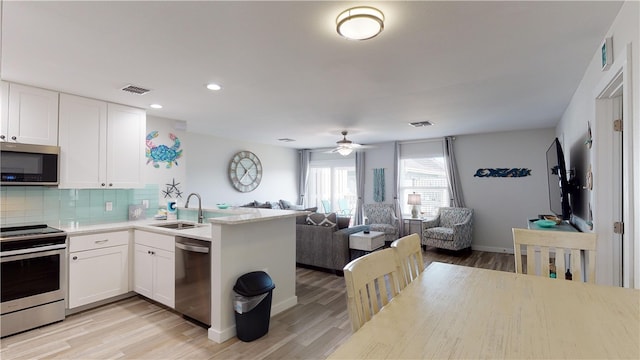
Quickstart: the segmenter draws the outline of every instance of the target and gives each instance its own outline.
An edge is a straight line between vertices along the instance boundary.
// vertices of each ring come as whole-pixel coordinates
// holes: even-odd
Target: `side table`
[[[420,239],[422,239],[422,232],[423,228],[422,224],[425,219],[423,218],[404,218],[403,221],[403,236],[406,236],[415,233],[419,235]]]
[[[354,250],[358,250],[364,252],[365,254],[374,251],[383,247],[385,243],[385,236],[384,232],[370,231],[369,233],[365,233],[362,231],[349,235],[350,260],[353,260],[354,256],[353,257]]]

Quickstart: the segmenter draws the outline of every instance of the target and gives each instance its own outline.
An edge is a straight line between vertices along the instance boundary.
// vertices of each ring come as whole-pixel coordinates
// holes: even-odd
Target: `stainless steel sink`
[[[159,224],[151,224],[148,226],[159,227],[168,229],[179,230],[195,228],[201,226],[203,226],[203,224],[190,223],[186,222],[171,222],[173,223]]]

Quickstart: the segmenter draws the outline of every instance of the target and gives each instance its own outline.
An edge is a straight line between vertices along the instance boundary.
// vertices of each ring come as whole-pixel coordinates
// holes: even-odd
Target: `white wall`
[[[548,194],[548,184],[546,166],[546,151],[555,137],[553,129],[542,129],[472,135],[456,136],[454,147],[466,206],[474,209],[474,232],[472,248],[477,250],[513,253],[512,228],[527,228],[527,219],[536,218],[538,214],[550,214]],[[531,176],[511,178],[473,177],[478,168],[524,168],[531,169]]]
[[[246,142],[187,132],[184,137],[183,143],[188,164],[187,170],[188,186],[184,188],[186,193],[197,192],[202,196],[203,207],[214,208],[217,203],[227,203],[233,205],[241,205],[256,200],[262,202],[269,201],[288,200],[294,203],[298,200],[297,184],[298,164],[298,157],[297,150],[281,147]],[[237,151],[248,150],[257,155],[263,165],[263,175],[260,185],[253,191],[246,193],[241,193],[234,188],[229,180],[228,169],[231,158]]]
[[[365,184],[364,203],[374,203],[373,196],[373,169],[380,168],[384,168],[385,174],[385,194],[384,203],[394,203],[393,195],[395,192],[393,175],[394,177],[394,142],[389,143],[382,143],[373,145],[373,147],[365,151]]]
[[[622,54],[627,50],[627,45],[631,43],[631,62],[627,64],[631,78],[631,84],[625,84],[625,91],[630,91],[629,103],[632,114],[625,121],[625,128],[632,146],[627,155],[631,169],[629,176],[624,180],[630,185],[629,198],[633,199],[627,212],[628,220],[624,227],[631,231],[626,232],[632,246],[633,260],[634,287],[640,288],[640,226],[637,215],[640,211],[640,138],[640,69],[638,65],[640,40],[640,3],[636,1],[626,1],[607,34],[613,38],[614,65],[607,71],[601,71],[600,49],[594,49],[594,55],[556,130],[558,137],[563,137],[566,144],[572,144],[580,140],[587,123],[590,122],[594,131],[594,143],[591,153],[594,175],[594,190],[590,196],[594,213],[594,230],[598,235],[598,257],[596,273],[597,283],[613,284],[614,275],[612,265],[613,258],[611,234],[610,205],[597,200],[603,198],[598,193],[613,188],[612,177],[605,171],[598,171],[598,166],[604,169],[611,158],[611,146],[605,146],[610,129],[609,124],[596,124],[596,98],[602,86],[617,68],[617,63],[624,60]],[[565,148],[565,158],[570,159],[570,152]]]
[[[154,167],[153,162],[146,162],[143,174],[145,184],[158,184],[158,204],[165,207],[167,202],[170,198],[175,198],[175,195],[170,197],[166,195],[162,192],[167,190],[167,184],[179,183],[178,188],[184,193],[188,186],[186,177],[188,153],[184,151],[185,131],[180,130],[180,125],[184,122],[169,119],[151,116],[147,115],[146,131],[147,136],[154,131],[158,131],[158,136],[147,141],[147,152],[149,149],[149,141],[155,146],[159,146],[164,145],[170,148],[175,146],[176,142],[170,138],[170,134],[175,135],[180,143],[180,147],[175,150],[178,151],[183,150],[181,157],[176,160],[177,164],[173,161],[169,167],[169,162],[157,162],[158,168]],[[187,192],[182,198],[186,199]]]

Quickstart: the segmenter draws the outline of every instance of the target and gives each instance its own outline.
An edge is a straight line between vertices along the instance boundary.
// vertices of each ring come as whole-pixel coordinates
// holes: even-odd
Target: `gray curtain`
[[[355,156],[356,178],[356,185],[357,199],[354,218],[354,225],[361,225],[364,223],[363,214],[363,205],[365,181],[365,154],[362,152],[356,152]]]
[[[445,137],[443,140],[443,152],[445,157],[447,178],[450,196],[450,206],[457,207],[465,207],[459,175],[457,169],[457,164],[455,159],[453,141],[454,143],[454,137]]]
[[[403,226],[402,210],[399,196],[400,192],[400,144],[397,140],[394,144],[394,188],[393,186],[395,209],[396,215],[399,220],[398,229],[399,227],[399,234],[401,237],[404,233]]]
[[[302,205],[306,207],[305,195],[307,190],[307,186],[309,170],[310,154],[310,150],[304,149],[299,151],[299,169],[298,190],[299,196],[298,205]]]

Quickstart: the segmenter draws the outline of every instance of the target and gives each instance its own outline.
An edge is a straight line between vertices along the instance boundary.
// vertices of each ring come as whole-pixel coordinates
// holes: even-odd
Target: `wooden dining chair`
[[[347,291],[348,311],[354,333],[393,298],[397,295],[402,288],[403,281],[400,269],[395,260],[394,249],[389,248],[376,251],[353,260],[344,267],[344,275]]]
[[[420,236],[414,233],[398,239],[391,243],[391,248],[394,249],[396,260],[400,267],[402,273],[405,286],[417,278],[420,273],[424,270],[424,264],[421,246],[421,241]]]
[[[590,283],[595,283],[596,241],[596,233],[591,233],[535,230],[512,228],[514,245],[516,273],[523,273],[523,260],[522,247],[526,247],[526,273],[540,276],[553,277],[550,272],[555,265],[555,277],[564,279],[566,274],[570,273],[572,281],[584,281]],[[571,257],[568,264],[565,260],[565,253]],[[583,280],[583,264],[586,268],[586,273]],[[550,263],[552,253],[554,253],[555,261]],[[582,250],[584,252],[585,265],[583,261]],[[540,269],[540,273],[536,273],[536,269]]]

